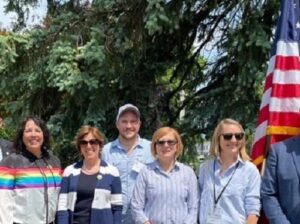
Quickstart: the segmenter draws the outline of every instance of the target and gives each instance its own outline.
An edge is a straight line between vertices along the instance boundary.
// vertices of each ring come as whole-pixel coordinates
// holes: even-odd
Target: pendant
[[[102,179],[102,175],[100,174],[98,174],[97,177],[98,180],[101,180]]]

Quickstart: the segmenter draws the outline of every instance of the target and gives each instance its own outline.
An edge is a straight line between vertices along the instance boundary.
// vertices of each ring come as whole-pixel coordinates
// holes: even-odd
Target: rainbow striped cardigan
[[[13,153],[0,162],[0,223],[7,224],[17,223],[28,224],[45,224],[47,216],[49,223],[54,221],[57,207],[58,196],[62,177],[61,176],[62,173],[59,159],[55,156],[47,152],[43,153],[42,158],[38,158],[29,152],[27,151],[19,154]]]

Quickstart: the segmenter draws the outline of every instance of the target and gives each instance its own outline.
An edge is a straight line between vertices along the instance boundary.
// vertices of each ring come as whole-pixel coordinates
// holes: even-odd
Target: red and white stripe
[[[278,41],[277,44],[276,54],[270,59],[266,78],[264,92],[262,98],[259,115],[256,128],[254,144],[253,143],[252,157],[256,165],[260,165],[262,162],[265,154],[266,142],[266,138],[267,134],[271,136],[270,144],[296,134],[300,134],[300,74],[299,47],[297,42],[290,42]]]

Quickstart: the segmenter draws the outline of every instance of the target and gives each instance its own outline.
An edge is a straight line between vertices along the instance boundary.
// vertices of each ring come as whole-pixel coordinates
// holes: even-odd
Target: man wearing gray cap
[[[123,208],[122,217],[122,224],[132,224],[134,223],[131,216],[130,206],[130,202],[132,194],[135,181],[140,170],[144,165],[153,161],[154,159],[151,153],[150,146],[151,142],[147,140],[140,137],[138,133],[141,125],[139,109],[135,106],[131,104],[126,104],[120,107],[116,119],[116,126],[119,132],[119,135],[117,139],[105,145],[102,152],[102,158],[107,162],[113,165],[118,168],[120,174],[122,185]]]

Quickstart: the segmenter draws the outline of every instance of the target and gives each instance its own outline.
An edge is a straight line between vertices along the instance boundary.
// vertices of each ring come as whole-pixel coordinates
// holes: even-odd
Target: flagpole
[[[261,176],[263,176],[265,171],[266,158],[267,158],[269,151],[271,139],[271,135],[266,135],[266,143],[264,149],[263,156],[263,160],[261,164],[260,172]],[[262,209],[260,215],[258,222],[258,224],[267,224],[269,223]]]
[[[267,158],[269,152],[271,139],[271,135],[266,135],[266,142],[264,152],[264,156],[261,167],[260,172],[260,173],[262,177],[265,171],[266,158]]]

